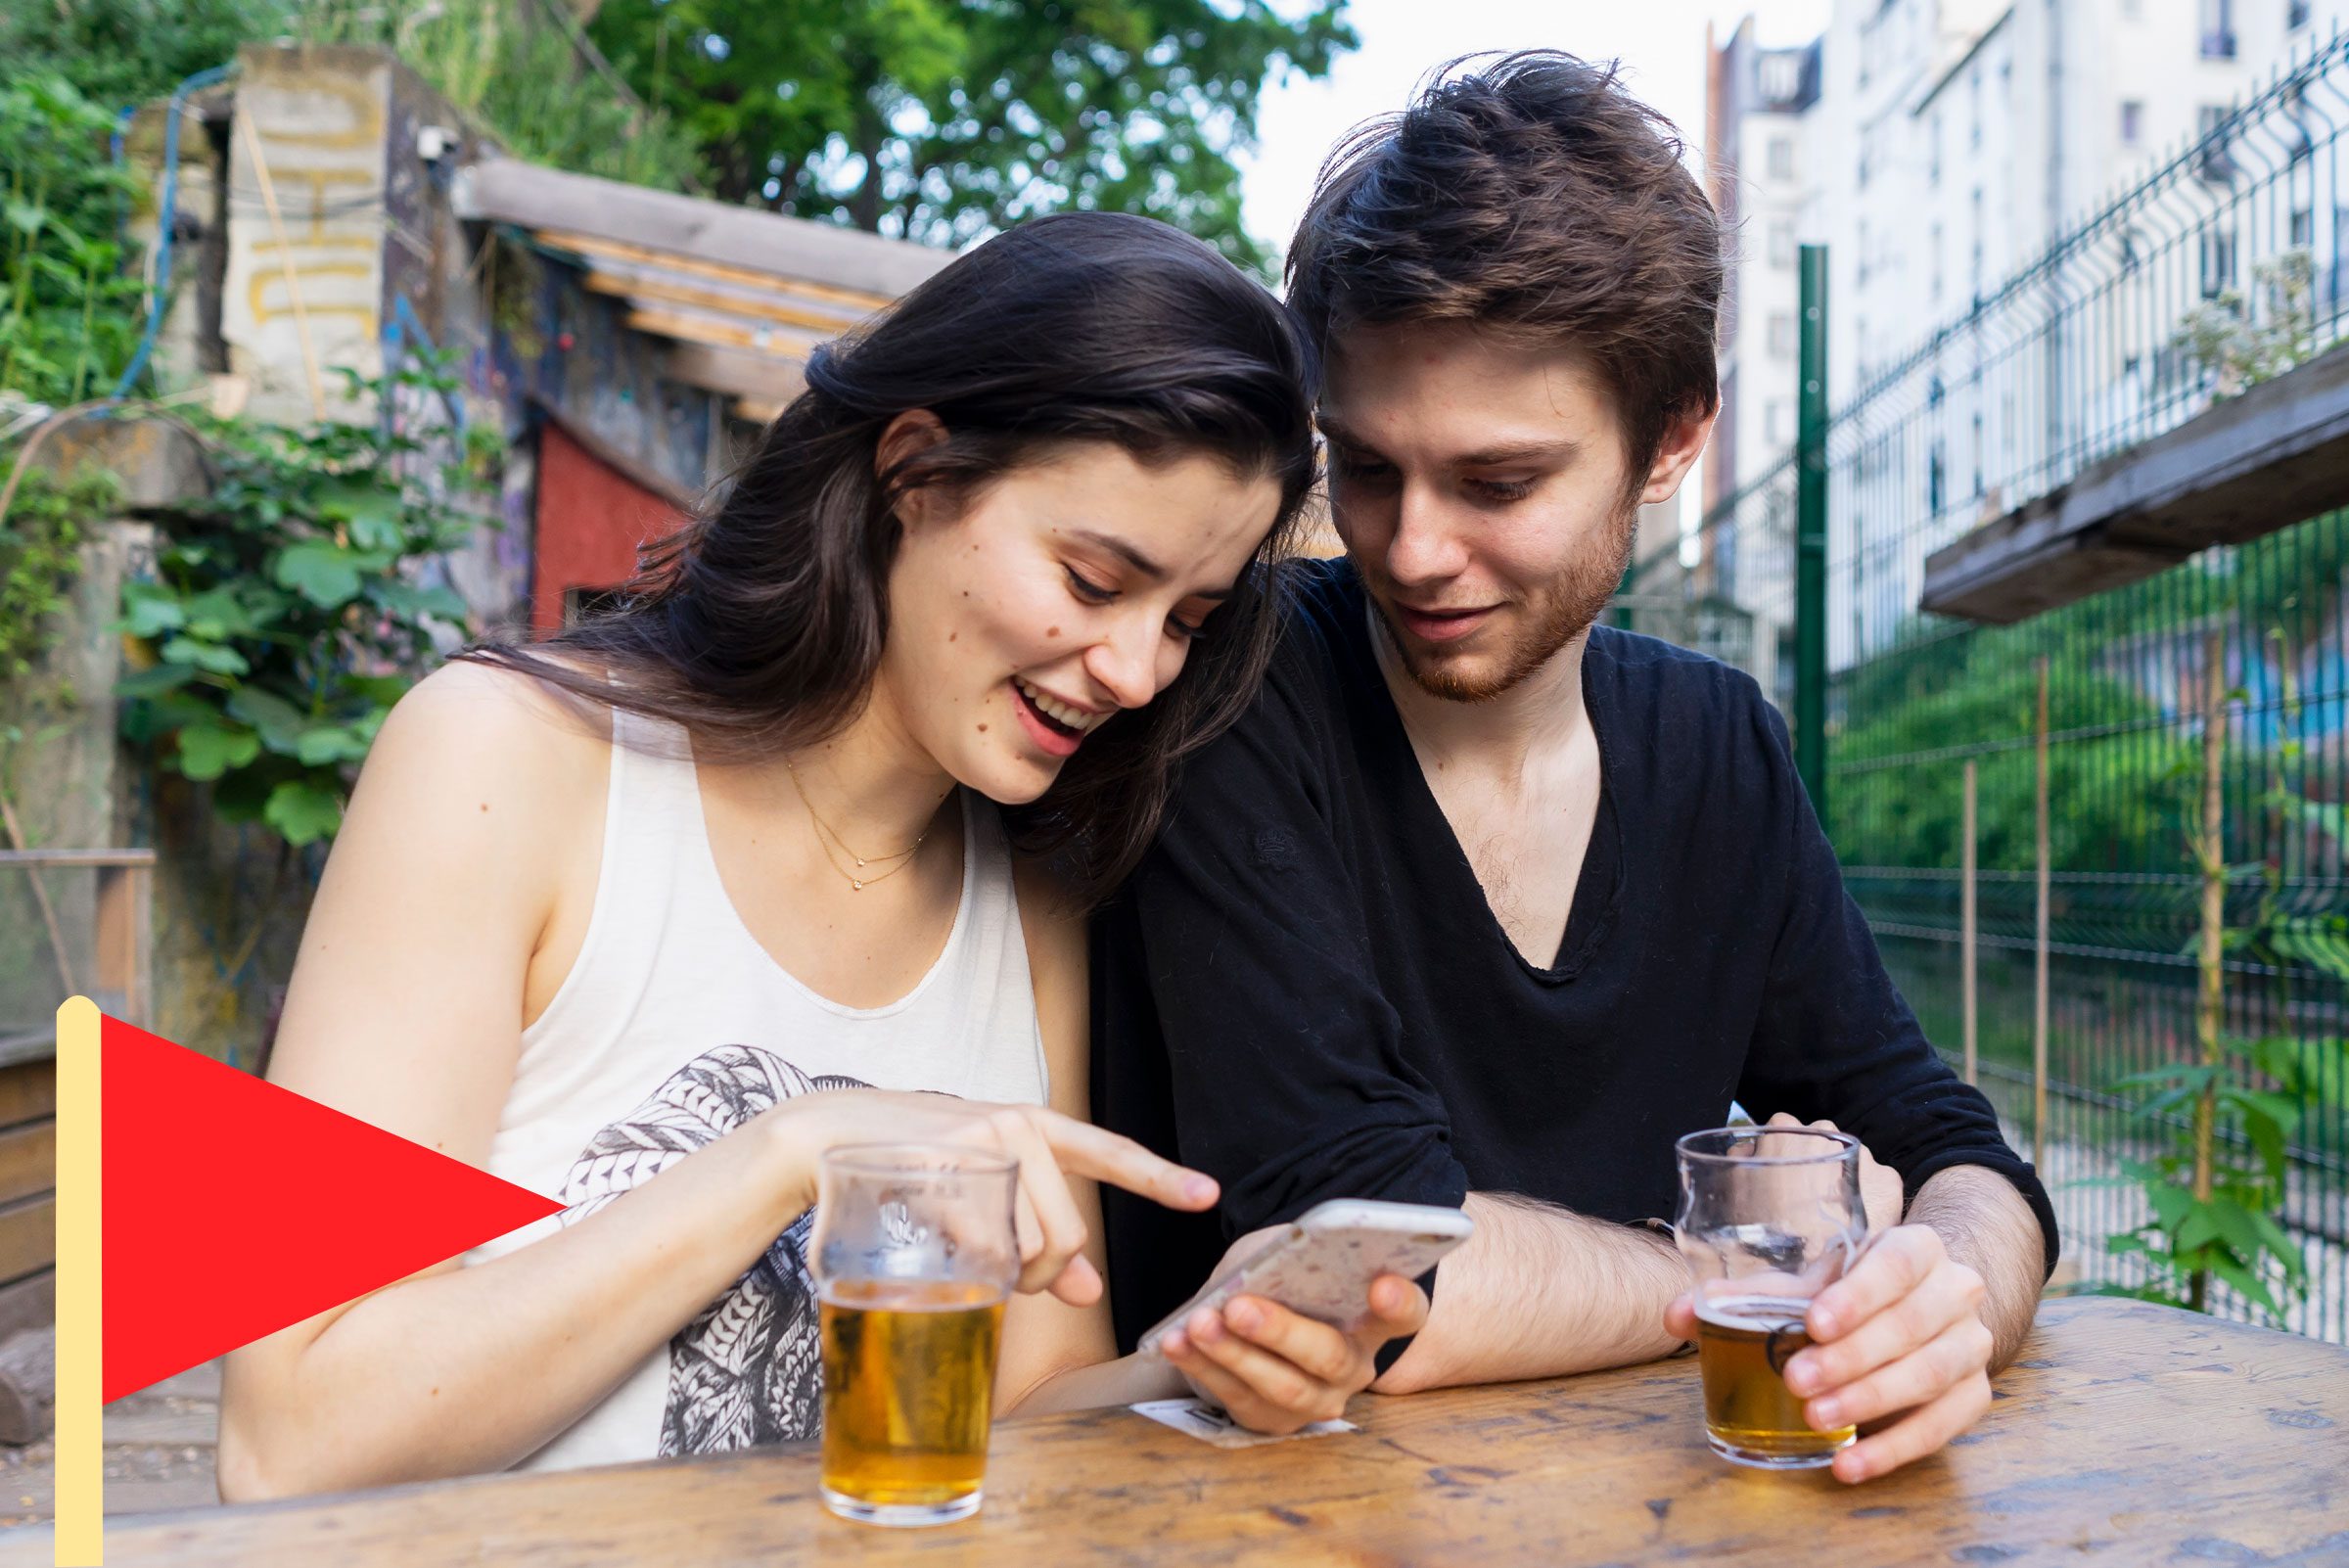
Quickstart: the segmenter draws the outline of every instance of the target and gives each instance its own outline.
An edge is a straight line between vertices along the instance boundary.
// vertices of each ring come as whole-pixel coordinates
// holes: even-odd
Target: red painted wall
[[[562,629],[566,590],[601,591],[620,586],[633,575],[638,546],[674,530],[685,519],[672,504],[601,460],[550,421],[540,425],[535,524],[536,543],[532,592],[532,632],[542,636]]]

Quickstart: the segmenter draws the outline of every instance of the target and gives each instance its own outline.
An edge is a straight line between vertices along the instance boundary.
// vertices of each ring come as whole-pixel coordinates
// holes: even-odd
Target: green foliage
[[[2314,258],[2306,249],[2289,250],[2255,268],[2255,288],[2265,297],[2266,310],[2255,316],[2241,292],[2231,288],[2188,314],[2171,341],[2215,375],[2217,394],[2224,399],[2292,368],[2316,353],[2313,301]]]
[[[19,77],[0,89],[0,389],[35,402],[65,405],[105,391],[138,341],[140,281],[123,271],[124,251],[113,238],[136,183],[112,165],[106,149],[114,118],[62,76],[44,71]]]
[[[24,0],[0,7],[0,54],[23,74],[50,73],[64,77],[80,93],[110,114],[169,92],[190,74],[228,63],[242,44],[282,32],[298,0]]]
[[[480,453],[458,450],[444,434],[426,438],[330,423],[300,431],[224,422],[208,431],[220,481],[207,498],[167,516],[155,579],[126,585],[121,627],[142,649],[144,667],[120,682],[124,732],[169,770],[213,785],[216,807],[229,817],[261,819],[296,846],[333,835],[358,762],[388,712],[443,643],[465,634],[466,607],[450,589],[419,585],[414,571],[484,525],[464,503],[481,492]],[[382,381],[353,385],[388,402],[399,387],[446,392],[455,386],[437,366],[418,362]]]
[[[2028,741],[2036,722],[2038,645],[1989,633],[1884,658],[1855,673],[1846,710],[1859,716],[1835,738],[1837,762],[1906,758],[1965,741],[2008,737],[2016,743],[1978,757],[1978,853],[1985,867],[2027,867],[2035,861],[2036,757]],[[2153,701],[2096,664],[2098,648],[2084,638],[2058,642],[2051,657],[2050,725],[2055,734],[2100,727],[2114,732],[2050,747],[2050,798],[2065,804],[2050,820],[2050,860],[2062,870],[2137,868],[2178,859],[2183,841],[2176,802],[2146,782],[2172,775],[2188,760],[2189,745],[2167,731],[2140,732],[2131,723],[2159,715]],[[1962,771],[1955,761],[1849,777],[1828,791],[1831,835],[1845,860],[1859,864],[1956,866],[1961,857]]]
[[[2301,1250],[2280,1222],[2288,1141],[2303,1110],[2292,1096],[2230,1083],[2227,1065],[2180,1064],[2121,1080],[2116,1088],[2143,1091],[2135,1113],[2173,1129],[2172,1149],[2151,1161],[2121,1160],[2124,1176],[2112,1180],[2142,1189],[2153,1216],[2134,1231],[2106,1238],[2108,1255],[2139,1257],[2148,1268],[2147,1282],[2112,1292],[2199,1310],[2206,1304],[2199,1281],[2215,1277],[2273,1316],[2280,1317],[2287,1304],[2307,1289],[2307,1268]],[[2177,1127],[2176,1116],[2207,1088],[2213,1091],[2217,1116],[2213,1141],[2211,1198],[2194,1197],[2191,1130]],[[2249,1147],[2247,1155],[2229,1133],[2238,1134]]]
[[[92,523],[110,514],[119,489],[113,476],[97,470],[78,470],[64,479],[33,469],[24,475],[5,519],[0,521],[0,687],[24,677],[46,652],[53,638],[53,615],[63,608],[78,572],[77,550]],[[0,448],[0,473],[10,465],[14,455]]]
[[[614,84],[594,73],[564,29],[573,0],[303,0],[296,14],[295,28],[305,41],[379,45],[391,48],[455,107],[478,118],[516,156],[572,170],[663,189],[686,189],[696,181],[698,157],[693,141],[666,113],[630,102]]]
[[[649,102],[672,111],[703,151],[718,197],[948,247],[1035,214],[1071,208],[1146,212],[1174,223],[1263,268],[1269,257],[1241,225],[1239,180],[1230,155],[1254,147],[1259,95],[1267,78],[1294,69],[1318,77],[1357,41],[1341,0],[1310,0],[1291,21],[1264,0],[784,0],[753,8],[718,0],[605,0],[592,34]]]

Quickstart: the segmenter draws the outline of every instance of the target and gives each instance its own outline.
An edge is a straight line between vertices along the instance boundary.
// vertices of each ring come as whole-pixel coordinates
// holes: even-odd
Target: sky
[[[1701,156],[1704,128],[1705,37],[1708,21],[1724,40],[1749,13],[1755,17],[1758,41],[1765,46],[1801,44],[1824,31],[1833,0],[1353,0],[1348,13],[1361,41],[1359,50],[1339,58],[1327,78],[1267,83],[1259,112],[1260,152],[1237,160],[1243,171],[1243,221],[1257,236],[1283,252],[1309,201],[1321,159],[1344,132],[1361,120],[1402,108],[1427,70],[1456,56],[1484,50],[1553,46],[1591,60],[1620,60],[1628,88],[1675,122],[1692,153]],[[1703,459],[1675,498],[1684,552],[1692,548]]]
[[[1284,248],[1306,206],[1323,155],[1350,126],[1405,106],[1416,81],[1430,69],[1457,55],[1488,49],[1554,46],[1591,60],[1621,59],[1631,89],[1677,123],[1691,147],[1702,147],[1706,28],[1710,20],[1725,39],[1747,13],[1756,16],[1758,38],[1766,45],[1803,43],[1824,29],[1831,0],[1355,0],[1348,11],[1362,46],[1338,60],[1327,79],[1267,84],[1260,111],[1261,151],[1243,160],[1243,218],[1250,230],[1277,249]]]

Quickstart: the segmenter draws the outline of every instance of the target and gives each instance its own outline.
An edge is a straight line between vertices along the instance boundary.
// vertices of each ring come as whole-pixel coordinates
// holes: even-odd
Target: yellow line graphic
[[[64,1003],[57,1012],[56,1426],[55,1565],[59,1568],[99,1568],[103,1561],[101,1294],[100,1011],[87,997],[76,996]]]

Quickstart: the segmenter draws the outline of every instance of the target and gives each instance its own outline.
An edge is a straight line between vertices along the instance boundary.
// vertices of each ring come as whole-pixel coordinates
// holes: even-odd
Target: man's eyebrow
[[[1504,442],[1453,457],[1450,464],[1456,467],[1492,467],[1529,461],[1570,461],[1582,452],[1583,442],[1562,438],[1553,439],[1537,438]],[[1366,450],[1375,450],[1348,431],[1342,423],[1323,417],[1317,421],[1325,437],[1332,441]]]
[[[1487,467],[1531,461],[1569,460],[1580,453],[1583,443],[1572,439],[1534,439],[1502,443],[1458,456],[1452,460],[1456,466]]]
[[[1144,576],[1159,582],[1166,581],[1172,574],[1128,541],[1100,531],[1086,529],[1073,529],[1068,530],[1071,537],[1085,542],[1116,556]],[[1230,589],[1198,590],[1192,597],[1221,602],[1231,597]]]

